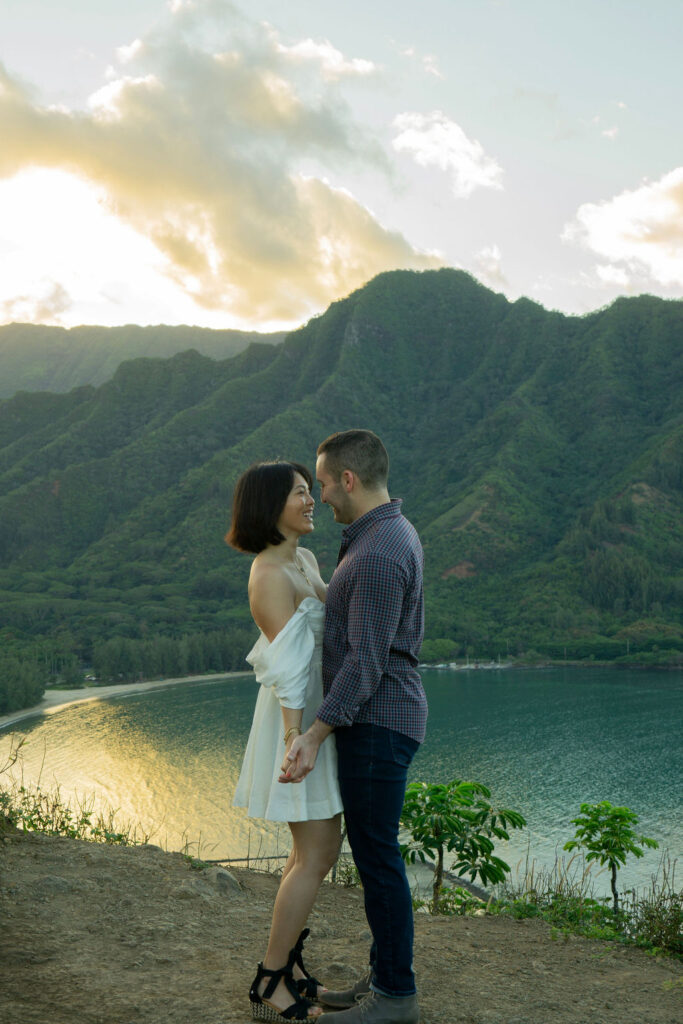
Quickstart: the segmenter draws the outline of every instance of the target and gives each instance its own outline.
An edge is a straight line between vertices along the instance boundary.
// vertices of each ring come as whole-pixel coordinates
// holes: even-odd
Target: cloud
[[[313,39],[309,38],[291,46],[277,45],[277,51],[291,60],[318,64],[324,77],[330,80],[335,80],[345,77],[373,75],[377,70],[376,64],[368,60],[356,58],[348,59],[327,40],[317,44]]]
[[[494,244],[483,248],[474,256],[474,272],[476,277],[489,287],[504,290],[510,285],[502,269],[502,255],[499,246]]]
[[[440,70],[437,57],[435,55],[427,54],[422,56],[422,62],[424,70],[429,74],[431,74],[440,79],[444,79],[445,75]]]
[[[60,315],[68,310],[72,304],[72,300],[65,288],[58,282],[47,282],[43,281],[38,289],[32,294],[17,295],[10,300],[0,301],[0,319],[2,323],[13,322],[34,322],[60,324],[61,319]]]
[[[626,289],[632,281],[623,267],[619,267],[611,264],[598,264],[595,268],[595,272],[599,281],[606,285],[615,285]]]
[[[418,61],[422,66],[425,72],[431,74],[440,79],[446,78],[440,69],[437,56],[430,54],[418,54],[415,48],[411,46],[400,49],[400,54],[405,57]]]
[[[428,114],[406,112],[397,116],[393,123],[399,132],[392,142],[396,151],[409,153],[419,165],[436,167],[450,174],[453,193],[458,198],[467,198],[478,188],[502,189],[502,169],[493,159],[487,156],[478,141],[469,139],[461,127],[439,111]]]
[[[610,200],[599,203],[587,203],[580,206],[573,221],[565,227],[561,237],[566,241],[576,242],[610,261],[611,269],[598,274],[604,280],[611,275],[612,281],[617,284],[617,268],[623,263],[622,272],[630,278],[644,275],[661,286],[683,285],[683,166],[668,173],[656,182],[646,183],[631,191],[625,191]]]
[[[143,41],[138,38],[128,45],[124,45],[116,49],[116,55],[119,63],[124,64],[128,63],[141,55],[144,48]]]
[[[271,27],[248,20],[227,3],[218,0],[173,2],[166,26],[119,50],[119,65],[83,110],[41,108],[27,89],[0,67],[0,178],[8,178],[29,167],[56,169],[78,176],[102,190],[109,211],[159,249],[167,277],[206,310],[222,310],[251,323],[267,320],[297,322],[357,287],[381,270],[403,267],[419,269],[441,265],[436,258],[416,250],[404,237],[379,223],[359,201],[327,184],[324,170],[363,165],[384,173],[389,164],[384,150],[355,123],[334,79],[349,74],[370,74],[364,63],[346,59],[328,43],[283,45]],[[311,167],[321,168],[317,180],[310,177]]]

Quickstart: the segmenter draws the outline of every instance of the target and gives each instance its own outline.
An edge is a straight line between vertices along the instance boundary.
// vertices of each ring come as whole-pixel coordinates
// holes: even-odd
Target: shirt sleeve
[[[353,723],[360,707],[372,697],[379,685],[388,663],[390,651],[400,622],[406,584],[403,570],[396,562],[379,553],[371,553],[358,559],[353,576],[348,582],[347,608],[348,612],[347,629],[348,650],[340,669],[337,673],[317,713],[318,719],[331,726],[347,726]]]

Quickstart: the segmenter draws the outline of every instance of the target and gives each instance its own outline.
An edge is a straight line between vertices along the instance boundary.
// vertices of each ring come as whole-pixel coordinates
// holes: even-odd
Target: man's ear
[[[344,489],[348,494],[353,490],[355,483],[355,474],[350,470],[343,470],[341,476],[341,482]]]

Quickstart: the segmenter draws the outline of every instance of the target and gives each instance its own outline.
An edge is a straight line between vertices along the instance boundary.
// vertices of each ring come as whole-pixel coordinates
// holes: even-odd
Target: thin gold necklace
[[[308,577],[302,564],[299,563],[298,557],[295,556],[294,564],[296,568],[306,581],[310,587],[312,585],[310,580]]]

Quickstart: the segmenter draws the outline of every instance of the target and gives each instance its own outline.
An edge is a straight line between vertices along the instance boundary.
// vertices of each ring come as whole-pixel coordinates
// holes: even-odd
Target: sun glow
[[[221,311],[207,311],[196,305],[183,289],[166,276],[168,270],[163,256],[151,241],[121,221],[111,207],[105,192],[79,176],[60,170],[32,168],[0,183],[0,322],[18,321],[73,326],[84,322],[111,326],[124,323],[188,323],[211,327],[240,327],[244,326]]]

